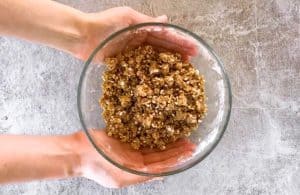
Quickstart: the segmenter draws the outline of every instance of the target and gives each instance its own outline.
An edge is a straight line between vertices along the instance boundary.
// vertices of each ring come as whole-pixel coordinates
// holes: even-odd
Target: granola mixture
[[[167,144],[175,141],[180,138],[189,136],[193,130],[197,127],[206,114],[207,108],[205,102],[204,78],[190,63],[183,61],[180,54],[169,52],[160,52],[148,44],[131,50],[126,51],[114,57],[105,59],[108,69],[103,76],[103,96],[100,100],[100,104],[104,110],[103,116],[107,126],[106,131],[108,136],[112,136],[123,142],[130,143],[134,149],[149,148],[157,148],[164,150]]]

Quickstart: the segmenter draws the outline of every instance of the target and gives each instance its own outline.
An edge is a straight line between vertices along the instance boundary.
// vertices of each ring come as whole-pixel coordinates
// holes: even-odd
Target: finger
[[[150,180],[148,181],[160,181],[164,180],[164,177],[155,177]]]
[[[148,32],[146,31],[141,30],[141,31],[136,32],[136,35],[135,33],[134,38],[130,40],[127,44],[126,50],[127,49],[135,48],[139,46],[143,43],[144,43],[147,37]]]
[[[124,166],[129,167],[135,169],[140,169],[144,167],[143,158],[141,152],[134,149],[127,143],[123,143],[118,140],[115,138],[107,136],[104,130],[89,130],[89,131],[92,135],[93,139],[97,146],[97,147],[101,148],[102,151],[113,160]]]
[[[166,151],[172,148],[180,147],[181,146],[186,144],[186,141],[181,139],[173,143],[171,143],[167,145],[166,144],[166,149],[163,151]],[[145,148],[141,150],[142,154],[145,155],[153,153],[162,152],[162,150],[157,148]]]
[[[167,49],[171,49],[178,52],[182,53],[184,56],[187,52],[187,55],[196,55],[197,51],[196,48],[197,48],[194,42],[186,38],[187,37],[180,36],[176,33],[170,31],[164,30],[152,30],[151,35],[148,40],[150,44],[153,44],[157,46],[163,46]],[[154,18],[136,11],[130,8],[129,8],[132,18],[132,22],[133,24],[149,22],[159,22],[166,23],[168,19],[166,15],[164,15]]]
[[[178,33],[171,31],[172,30],[167,30],[162,27],[156,28],[153,28],[155,27],[147,29],[149,30],[149,34],[146,41],[149,44],[162,48],[176,52],[180,53],[184,56],[193,56],[197,55],[198,51],[196,42],[193,40]]]
[[[128,182],[128,185],[140,184],[140,183],[157,181],[161,181],[165,178],[161,177],[149,177],[139,176],[135,176],[135,178],[130,179],[126,182]]]
[[[190,152],[194,151],[195,147],[196,146],[189,144],[187,144],[178,148],[173,148],[166,151],[158,152],[154,153],[150,153],[150,154],[144,156],[144,163],[145,165],[153,163],[158,162],[164,161],[173,157],[178,157],[182,155],[183,153]]]
[[[116,55],[121,52],[125,50],[129,42],[131,42],[135,38],[134,34],[130,33],[127,33],[120,35],[118,38],[110,42],[109,43],[104,49],[103,47],[102,56],[102,60],[107,57],[111,57]]]
[[[156,17],[152,17],[136,11],[132,9],[131,11],[132,19],[132,23],[134,24],[150,22],[160,22],[164,23],[167,22],[168,19],[166,15],[159,16],[155,18]]]
[[[153,177],[139,176],[133,174],[129,174],[131,175],[126,176],[126,180],[124,182],[121,187],[128,186],[136,184],[143,183],[148,181],[152,181],[154,179]]]
[[[183,152],[180,156],[176,156],[168,159],[164,161],[153,163],[146,166],[149,171],[156,172],[156,173],[159,172],[166,171],[179,164],[179,162],[183,161],[191,157],[193,153],[194,152],[189,151],[184,153]]]
[[[165,38],[154,36],[152,35],[155,33],[149,33],[146,42],[152,45],[157,47],[161,47],[165,49],[180,53],[180,54],[184,55],[195,56],[197,53],[197,48],[195,44],[193,45],[187,40],[182,39],[182,38],[178,39],[167,34],[166,33]]]
[[[143,43],[145,42],[148,32],[144,30],[142,30],[132,33],[127,33],[123,35],[122,35],[115,40],[110,42],[108,46],[109,47],[104,48],[102,54],[102,59],[106,58],[107,57],[111,57],[117,55],[117,54],[122,52],[125,50],[135,48],[139,46]]]
[[[176,142],[168,144],[166,147],[167,148],[163,151],[166,151],[173,148],[180,147],[183,145],[189,144],[193,144],[187,139],[180,139],[176,141]],[[141,151],[143,155],[157,152],[162,152],[162,150],[158,149],[154,148],[156,149],[152,149],[146,148]]]
[[[163,16],[159,16],[155,18],[155,22],[167,23],[166,22],[168,21],[168,17],[165,15],[161,15]]]
[[[195,49],[196,45],[195,41],[189,38],[184,36],[184,35],[177,33],[174,31],[168,30],[164,28],[162,28],[159,30],[157,29],[150,32],[150,35],[155,38],[158,39],[167,41],[171,43],[174,43],[185,48],[191,49]]]

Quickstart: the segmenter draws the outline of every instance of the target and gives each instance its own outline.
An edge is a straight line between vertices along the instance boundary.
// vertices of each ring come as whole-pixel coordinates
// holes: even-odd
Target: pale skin
[[[104,39],[112,33],[122,28],[139,23],[148,22],[167,22],[167,16],[152,17],[145,15],[127,7],[119,7],[110,9],[97,13],[85,13],[70,7],[48,0],[0,0],[0,36],[13,36],[52,47],[66,52],[85,61],[95,47]],[[117,188],[144,182],[156,178],[135,175],[120,169],[106,160],[96,151],[82,131],[76,133],[62,136],[36,136],[0,135],[0,184],[21,182],[44,179],[54,179],[74,177],[85,177],[93,180],[105,187]],[[106,154],[113,156],[117,161],[129,166],[155,171],[164,171],[176,164],[179,159],[188,158],[194,149],[194,145],[186,140],[180,140],[170,145],[163,151],[135,151],[127,145],[107,136],[104,131],[90,130],[91,134],[97,139],[97,145],[105,151],[104,143],[108,143],[113,147]],[[143,41],[159,46],[163,44],[165,48],[180,52],[187,56],[195,54],[195,49],[192,43],[187,42],[180,37],[170,35],[167,31],[162,33],[149,33],[139,39],[129,39],[123,43],[119,43],[113,50],[123,50],[125,45],[135,45]],[[108,52],[104,52],[100,58],[110,55]]]

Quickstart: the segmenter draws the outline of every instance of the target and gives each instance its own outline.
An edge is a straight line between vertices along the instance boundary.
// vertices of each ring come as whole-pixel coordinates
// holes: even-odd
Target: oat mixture
[[[189,136],[193,130],[195,130],[205,115],[207,110],[205,102],[204,78],[190,63],[183,61],[180,54],[169,52],[160,52],[148,44],[125,52],[114,57],[105,59],[108,69],[103,76],[103,95],[100,100],[100,104],[104,110],[103,116],[107,126],[106,129],[108,136],[112,136],[124,142],[130,143],[134,149],[149,148],[154,148],[165,149],[167,144],[173,142],[182,137]]]

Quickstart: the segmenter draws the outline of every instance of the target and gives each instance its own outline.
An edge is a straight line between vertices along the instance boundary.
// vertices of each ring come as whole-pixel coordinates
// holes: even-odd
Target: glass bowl
[[[216,146],[220,140],[227,126],[230,117],[232,97],[229,79],[226,74],[221,61],[209,45],[197,35],[183,28],[172,24],[160,23],[143,23],[137,25],[128,27],[112,34],[97,46],[86,62],[80,78],[77,101],[78,101],[78,109],[80,120],[88,138],[99,154],[116,166],[128,172],[140,175],[153,176],[163,176],[178,173],[190,168],[203,160]],[[143,170],[126,165],[120,162],[110,154],[105,151],[103,147],[110,148],[109,143],[102,143],[102,149],[98,147],[97,138],[91,133],[90,129],[100,129],[105,130],[105,123],[102,117],[102,110],[99,105],[99,100],[102,95],[102,75],[106,68],[101,61],[105,56],[113,55],[119,52],[118,49],[122,49],[124,40],[134,39],[139,41],[145,34],[145,32],[167,32],[193,43],[196,47],[196,51],[190,59],[190,62],[196,67],[206,80],[205,86],[207,99],[206,102],[208,110],[207,115],[199,126],[191,135],[188,139],[195,144],[196,148],[191,157],[183,161],[180,161],[172,167],[162,171],[151,171]],[[181,41],[181,44],[185,45],[185,41]],[[133,47],[140,44],[132,44]],[[164,43],[160,43],[162,48]]]

